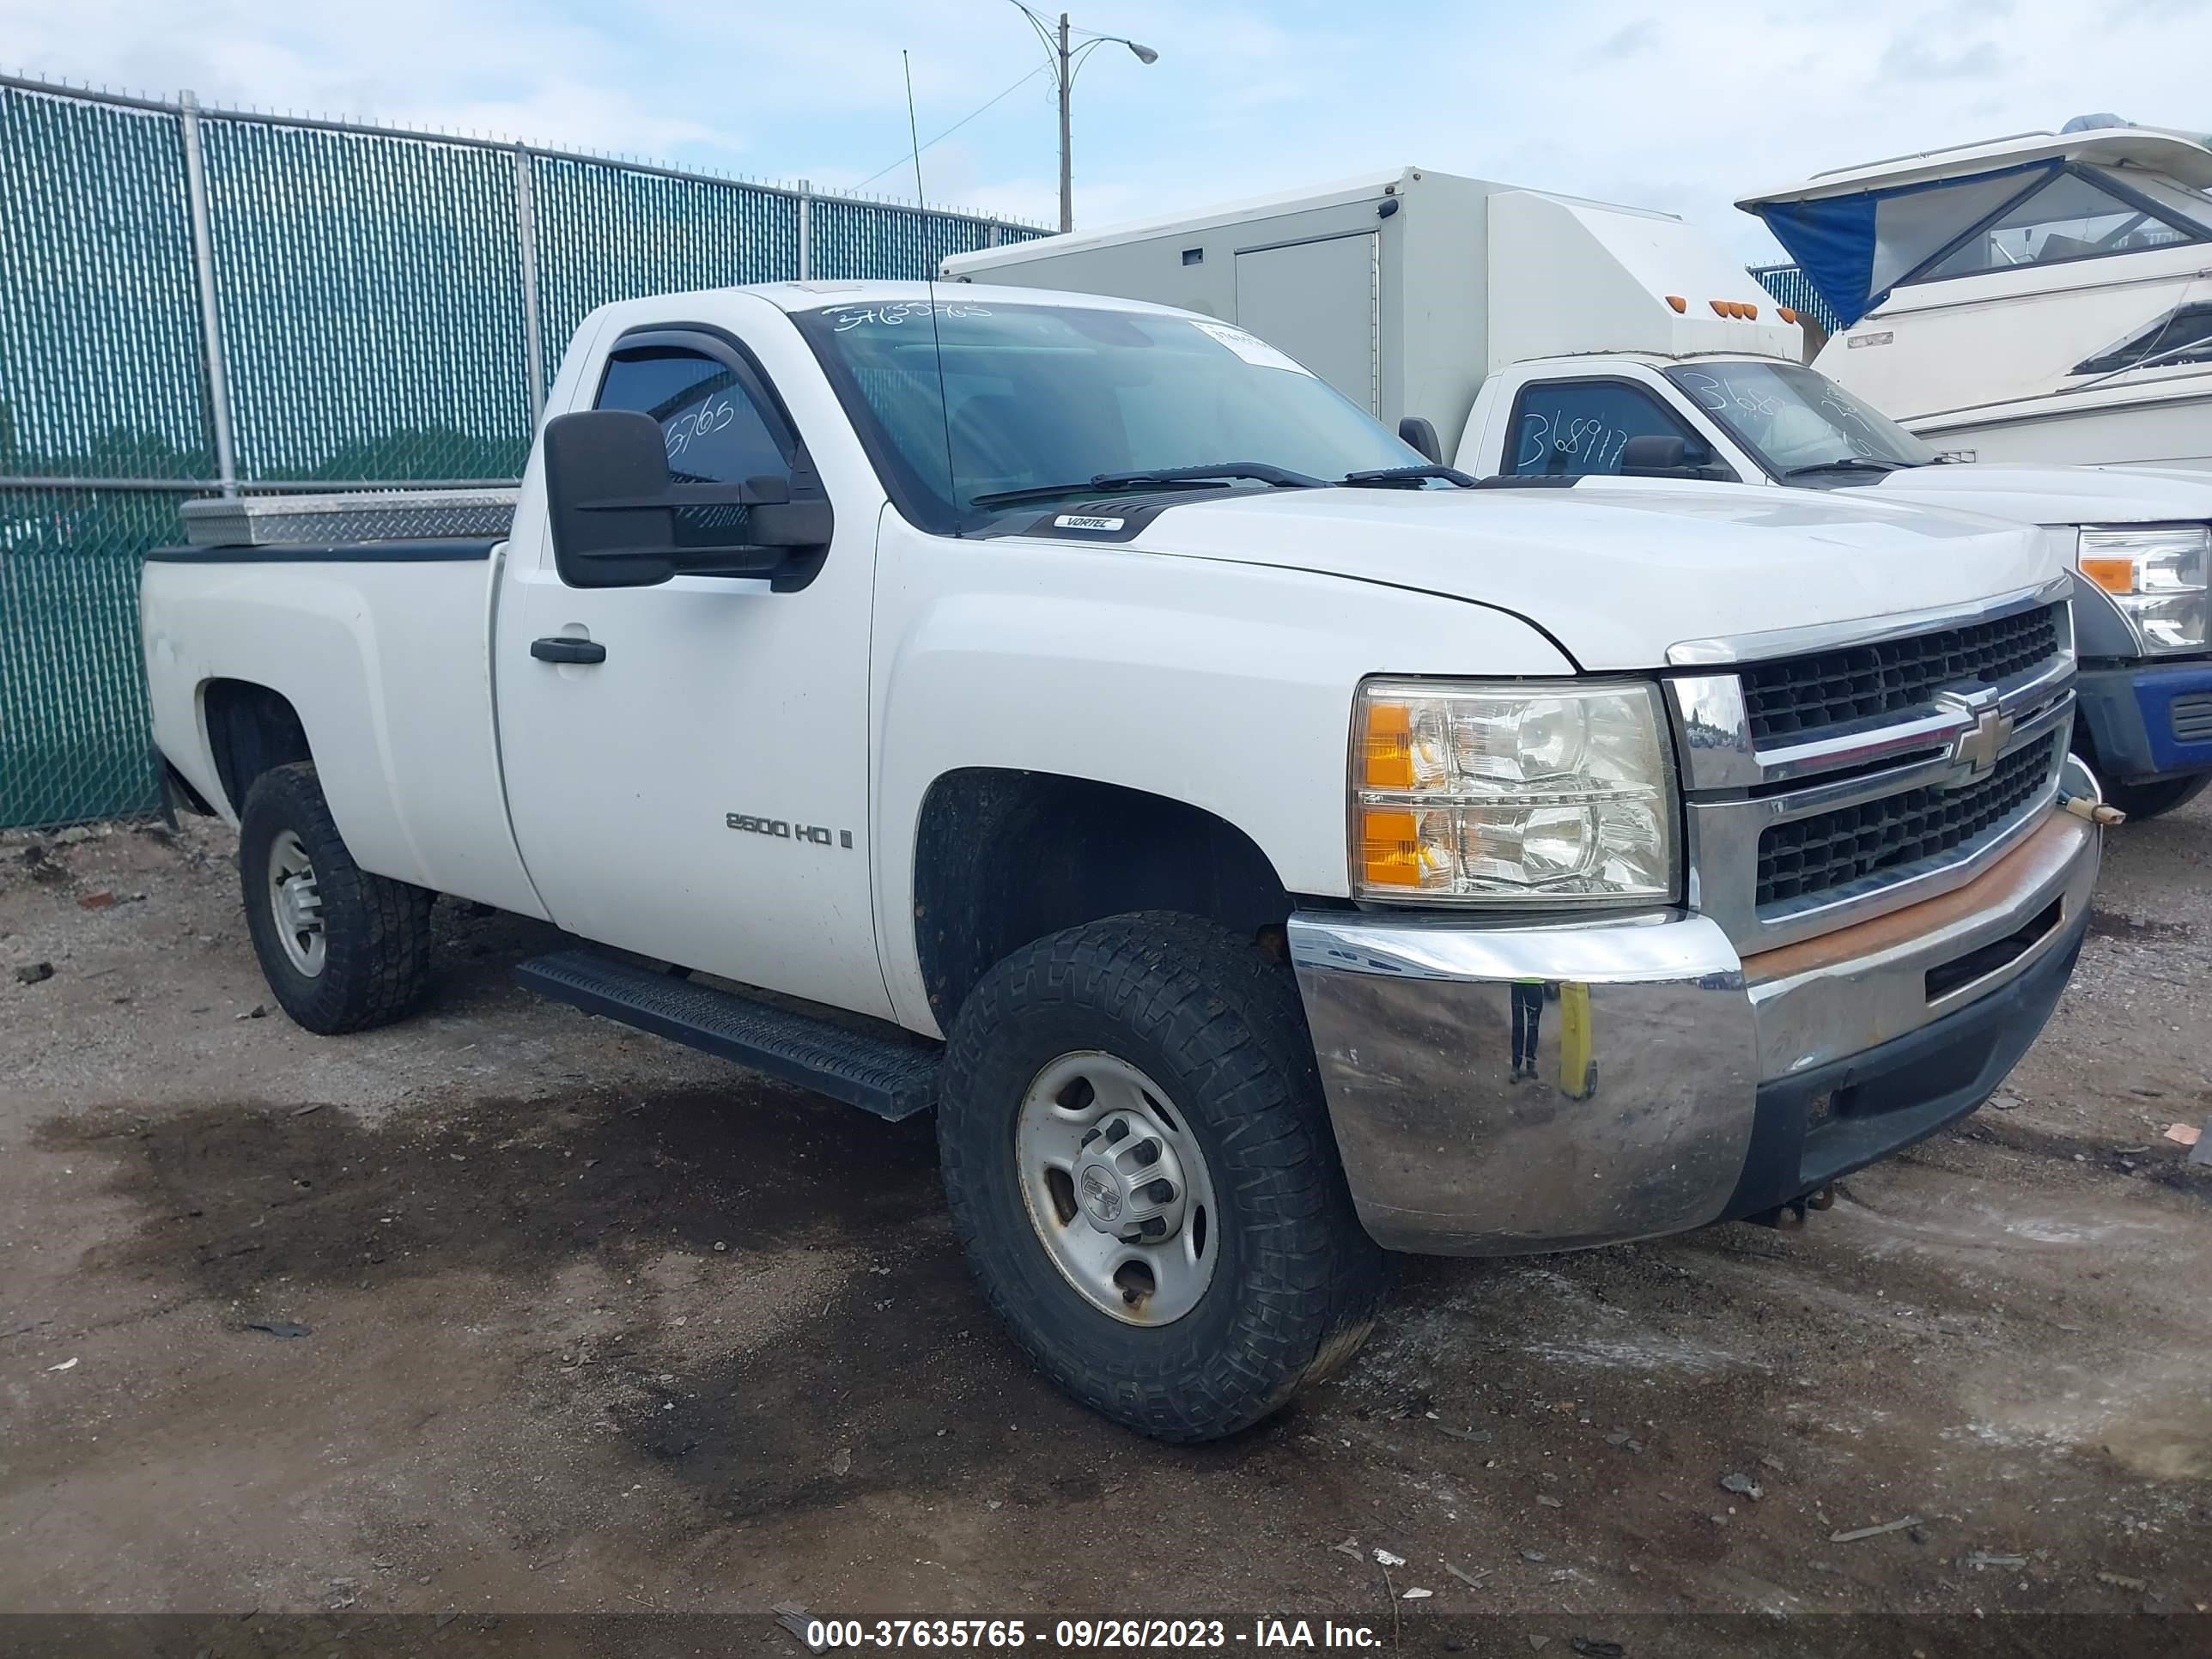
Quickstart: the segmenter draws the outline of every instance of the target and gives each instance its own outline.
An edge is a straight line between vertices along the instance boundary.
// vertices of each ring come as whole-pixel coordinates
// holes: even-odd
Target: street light
[[[1159,52],[1149,46],[1122,37],[1092,34],[1071,50],[1071,24],[1066,13],[1059,15],[1056,30],[1021,0],[1009,0],[1030,24],[1051,56],[1056,82],[1060,125],[1060,230],[1064,234],[1073,229],[1072,175],[1070,100],[1073,77],[1090,52],[1100,45],[1110,43],[1124,45],[1140,63],[1148,66],[1158,61]]]

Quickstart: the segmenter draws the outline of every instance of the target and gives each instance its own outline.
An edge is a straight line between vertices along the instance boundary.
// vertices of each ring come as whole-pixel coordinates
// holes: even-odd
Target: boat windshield
[[[2045,158],[1979,173],[1803,197],[1794,194],[1750,203],[1846,328],[1880,306],[1897,288],[1923,283],[2212,241],[2212,198],[2150,168],[2121,170],[2086,161]]]
[[[2129,184],[2107,183],[2103,169],[2086,167],[2062,169],[1974,232],[1958,246],[1904,279],[1916,283],[2176,246],[2212,234],[2212,228],[2181,210],[2179,204],[2160,203]],[[2212,217],[2212,202],[2201,205]],[[2188,192],[2167,192],[2185,198]]]
[[[1778,477],[1795,474],[1807,483],[1840,483],[1871,481],[1887,470],[1933,464],[1938,458],[1935,449],[1816,370],[1792,364],[1744,360],[1711,360],[1673,366],[1665,370],[1668,378]]]

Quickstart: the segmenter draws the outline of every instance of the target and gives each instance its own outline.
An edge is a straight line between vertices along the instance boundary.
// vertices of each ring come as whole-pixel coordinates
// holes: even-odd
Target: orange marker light
[[[1419,887],[1421,882],[1421,860],[1416,815],[1408,810],[1366,808],[1361,813],[1361,864],[1364,881],[1370,885]]]
[[[2078,562],[2083,575],[2095,586],[2110,593],[2128,594],[2135,592],[2136,568],[2134,560],[2127,557],[2084,556]]]
[[[1759,313],[1759,307],[1753,303],[1743,303],[1741,307],[1741,314],[1747,319],[1755,320]]]
[[[1799,314],[1794,308],[1785,306],[1778,308],[1778,315],[1784,323],[1794,325],[1798,322]]]
[[[1683,296],[1670,295],[1664,297],[1667,302],[1678,314],[1686,313],[1686,301]]]
[[[1415,781],[1411,742],[1410,710],[1403,704],[1376,703],[1368,707],[1366,728],[1362,738],[1362,774],[1364,787],[1382,790],[1411,789]]]
[[[1715,314],[1724,318],[1729,315],[1728,302],[1716,298],[1709,302]]]

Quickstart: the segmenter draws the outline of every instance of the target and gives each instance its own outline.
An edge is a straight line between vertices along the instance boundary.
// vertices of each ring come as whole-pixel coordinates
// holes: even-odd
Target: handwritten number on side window
[[[709,398],[696,409],[672,417],[663,428],[667,457],[672,460],[684,453],[693,441],[728,427],[737,418],[733,401],[726,395],[719,398]]]
[[[1550,416],[1534,410],[1523,415],[1520,446],[1515,465],[1516,473],[1530,468],[1548,457],[1571,457],[1581,465],[1557,470],[1575,472],[1608,472],[1617,468],[1630,433],[1594,416],[1566,417],[1562,410]]]

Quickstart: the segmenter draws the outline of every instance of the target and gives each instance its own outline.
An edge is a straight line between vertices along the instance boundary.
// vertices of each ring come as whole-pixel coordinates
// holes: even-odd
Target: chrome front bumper
[[[1289,940],[1343,1164],[1363,1224],[1386,1248],[1431,1254],[1498,1255],[1576,1248],[1671,1233],[1784,1203],[1970,1112],[1988,1095],[2047,1020],[2084,932],[2101,848],[2094,825],[2058,811],[1971,883],[1948,894],[1799,944],[1743,957],[1712,919],[1674,910],[1554,925],[1478,927],[1462,917],[1304,911],[1290,919]],[[1523,1037],[1534,1016],[1534,1076],[1515,1075],[1516,1002]]]

